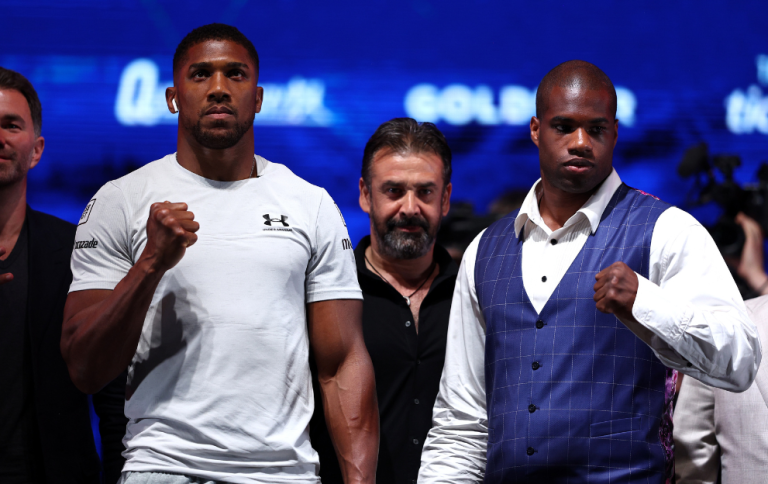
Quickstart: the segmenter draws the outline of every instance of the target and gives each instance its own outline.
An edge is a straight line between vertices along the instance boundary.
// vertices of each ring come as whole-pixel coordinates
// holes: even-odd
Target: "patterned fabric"
[[[671,399],[667,387],[672,378],[650,348],[613,316],[597,311],[593,298],[596,273],[619,260],[641,275],[648,278],[651,237],[657,219],[670,205],[623,185],[616,192],[604,212],[598,229],[587,241],[539,315],[531,305],[523,285],[521,267],[523,237],[514,237],[515,212],[491,226],[480,240],[475,270],[476,289],[486,323],[485,369],[489,428],[486,483],[580,483],[584,482],[663,483],[672,467],[671,426]]]

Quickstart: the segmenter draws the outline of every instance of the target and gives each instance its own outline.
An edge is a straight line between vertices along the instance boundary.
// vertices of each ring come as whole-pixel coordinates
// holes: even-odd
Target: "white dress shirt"
[[[658,217],[651,240],[649,279],[638,275],[639,285],[632,313],[636,320],[652,333],[647,343],[665,365],[717,387],[735,391],[744,391],[752,384],[761,358],[761,350],[756,328],[748,316],[741,296],[714,242],[705,228],[683,210],[671,207]],[[433,426],[424,445],[419,482],[482,482],[485,471],[487,436],[487,419],[484,362],[486,331],[484,317],[478,301],[474,279],[475,263],[481,233],[470,245],[464,255],[455,287],[449,324],[445,364],[433,413]],[[537,192],[538,180],[529,192],[515,221],[515,234],[523,233],[522,277],[525,290],[536,311],[540,312],[591,234],[597,230],[602,214],[616,190],[622,183],[615,169],[597,191],[559,230],[551,231],[543,221],[538,208]]]

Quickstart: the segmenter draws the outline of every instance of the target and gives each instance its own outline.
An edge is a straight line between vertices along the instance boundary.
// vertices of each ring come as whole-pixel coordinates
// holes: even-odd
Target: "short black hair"
[[[434,153],[442,159],[443,165],[443,176],[444,188],[450,183],[452,170],[451,165],[452,154],[446,139],[439,129],[433,123],[427,122],[419,123],[410,117],[395,118],[380,125],[365,146],[362,167],[362,177],[367,187],[371,187],[371,163],[376,153],[383,149],[389,149],[396,153],[402,154],[411,153]]]
[[[213,40],[228,40],[243,46],[248,52],[254,63],[256,72],[259,73],[259,56],[254,46],[250,40],[235,27],[229,25],[218,23],[213,23],[196,28],[187,34],[178,45],[173,58],[173,71],[175,74],[185,59],[190,48],[202,42]]]
[[[19,92],[26,98],[31,115],[34,131],[36,136],[40,136],[42,128],[42,107],[38,96],[32,84],[21,74],[15,71],[0,66],[0,90],[15,90]]]
[[[617,105],[616,91],[609,77],[598,67],[588,62],[579,60],[572,60],[560,64],[547,73],[540,83],[536,95],[536,117],[540,119],[546,110],[549,96],[554,86],[567,87],[580,85],[592,90],[606,89],[612,97],[612,104],[611,108],[615,117]]]

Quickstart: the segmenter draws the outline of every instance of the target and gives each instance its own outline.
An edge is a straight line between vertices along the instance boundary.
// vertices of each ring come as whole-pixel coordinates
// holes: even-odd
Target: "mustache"
[[[422,217],[418,216],[407,217],[393,218],[387,221],[387,231],[391,231],[395,229],[408,226],[414,227],[420,227],[426,231],[429,231],[430,226],[426,219]]]

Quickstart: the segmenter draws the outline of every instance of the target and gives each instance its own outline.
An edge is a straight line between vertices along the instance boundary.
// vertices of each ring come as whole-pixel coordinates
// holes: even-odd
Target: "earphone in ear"
[[[176,112],[180,111],[179,110],[176,103],[176,99],[174,97],[172,100],[172,104]]]

